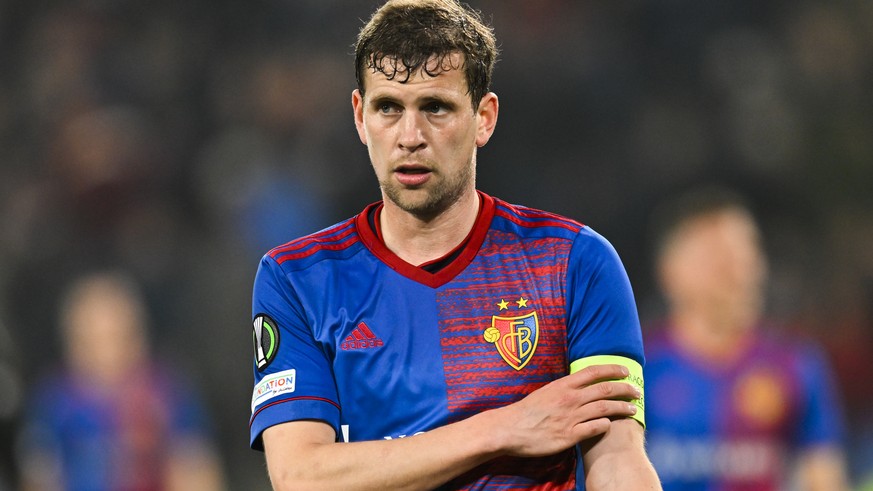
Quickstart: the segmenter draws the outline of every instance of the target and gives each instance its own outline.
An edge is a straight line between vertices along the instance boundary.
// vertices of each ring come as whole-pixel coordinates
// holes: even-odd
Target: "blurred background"
[[[275,0],[236,1],[0,0],[0,490],[15,489],[20,475],[18,437],[34,385],[60,363],[59,300],[71,279],[97,269],[122,269],[138,281],[147,300],[152,353],[202,397],[228,490],[268,489],[262,455],[247,448],[252,381],[250,289],[258,261],[268,248],[349,217],[380,196],[353,123],[349,97],[354,87],[352,45],[358,30],[379,1]],[[730,2],[683,0],[600,2],[568,0],[471,0],[493,24],[502,50],[493,81],[502,106],[497,133],[479,155],[479,189],[506,200],[565,214],[594,227],[615,245],[629,271],[644,324],[664,313],[652,272],[648,224],[651,210],[673,194],[700,184],[725,183],[748,196],[762,224],[771,264],[769,313],[788,330],[823,342],[836,368],[851,428],[851,472],[856,484],[873,469],[873,390],[873,69],[873,2],[866,0],[737,0]]]

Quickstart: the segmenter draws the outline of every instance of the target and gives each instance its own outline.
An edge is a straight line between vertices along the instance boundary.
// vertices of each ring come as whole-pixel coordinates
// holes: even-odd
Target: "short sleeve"
[[[280,265],[266,255],[260,263],[253,287],[252,326],[254,388],[252,394],[250,428],[250,443],[253,449],[263,450],[262,432],[270,426],[296,420],[321,420],[332,426],[339,435],[339,406],[336,386],[332,376],[331,362],[323,347],[314,337],[303,306],[295,293],[292,283]]]
[[[610,355],[627,357],[644,366],[643,344],[638,314],[630,282],[625,269],[613,246],[604,238],[588,227],[584,227],[579,233],[572,248],[567,269],[568,348],[570,361],[598,355]]]
[[[845,431],[841,404],[834,382],[831,368],[823,352],[815,347],[807,345],[802,348],[798,360],[798,368],[803,385],[801,400],[801,413],[802,423],[797,425],[796,444],[801,447],[805,447],[821,445],[832,445],[837,446],[842,444]]]

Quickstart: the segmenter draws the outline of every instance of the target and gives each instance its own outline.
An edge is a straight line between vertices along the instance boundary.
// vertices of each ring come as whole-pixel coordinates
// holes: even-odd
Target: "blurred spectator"
[[[646,389],[649,451],[666,491],[712,489],[783,490],[795,484],[803,491],[837,491],[847,489],[843,444],[842,418],[828,364],[818,346],[776,333],[762,322],[767,264],[756,223],[742,199],[725,190],[706,187],[682,197],[662,209],[655,221],[657,274],[669,309],[663,329],[647,339]]]
[[[68,290],[61,306],[60,322],[66,363],[38,383],[27,406],[26,423],[19,446],[23,489],[28,490],[152,491],[157,490],[220,490],[223,486],[217,455],[210,442],[204,412],[195,396],[196,391],[181,378],[152,361],[149,354],[146,307],[135,284],[127,277],[118,273],[97,273],[77,279]]]

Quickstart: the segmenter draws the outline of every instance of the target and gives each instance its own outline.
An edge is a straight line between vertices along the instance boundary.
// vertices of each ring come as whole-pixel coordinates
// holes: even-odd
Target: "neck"
[[[400,258],[410,264],[417,265],[443,257],[457,247],[467,236],[475,224],[481,200],[474,189],[460,197],[457,201],[441,212],[433,216],[423,217],[402,210],[389,200],[385,199],[383,208],[379,218],[383,239],[387,247]]]
[[[741,355],[749,342],[751,327],[745,323],[741,324],[734,319],[686,310],[677,312],[671,317],[672,335],[675,341],[689,354],[713,363],[728,363]]]

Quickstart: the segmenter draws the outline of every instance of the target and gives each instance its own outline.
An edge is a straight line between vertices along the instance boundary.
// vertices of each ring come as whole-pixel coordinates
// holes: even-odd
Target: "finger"
[[[631,417],[636,413],[638,409],[633,403],[629,403],[625,401],[609,400],[596,400],[585,405],[579,408],[573,415],[577,422],[577,425],[588,421],[592,421],[605,418],[611,420]]]
[[[588,386],[583,389],[585,391],[582,397],[588,400],[582,403],[604,399],[629,401],[641,398],[641,392],[638,387],[630,383],[609,381],[611,382],[601,382]]]
[[[619,380],[628,376],[629,372],[626,366],[614,364],[604,364],[602,365],[592,365],[567,376],[568,383],[577,387],[581,387],[603,381],[612,380]]]
[[[577,424],[572,427],[570,432],[576,443],[606,433],[609,429],[611,424],[611,420],[605,417],[592,420],[584,421]]]

